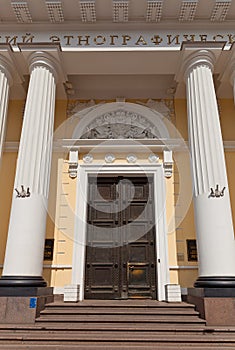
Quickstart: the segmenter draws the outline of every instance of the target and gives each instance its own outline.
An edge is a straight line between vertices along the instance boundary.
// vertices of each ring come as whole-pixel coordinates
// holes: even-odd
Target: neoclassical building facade
[[[71,300],[102,299],[150,298],[158,300],[180,301],[190,288],[235,288],[235,261],[234,224],[235,216],[234,154],[235,146],[234,109],[235,59],[233,21],[235,17],[235,3],[228,1],[176,1],[170,8],[170,1],[140,1],[135,5],[127,1],[108,1],[106,9],[101,1],[58,1],[40,1],[37,8],[29,1],[7,1],[0,28],[0,144],[1,158],[0,179],[1,193],[0,216],[1,226],[0,265],[2,272],[0,287],[2,295],[10,288],[39,287],[52,286],[56,295],[70,293]]]

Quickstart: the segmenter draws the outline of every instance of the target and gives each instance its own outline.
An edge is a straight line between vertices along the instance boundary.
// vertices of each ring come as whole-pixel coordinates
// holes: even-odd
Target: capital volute
[[[55,58],[46,52],[42,51],[37,51],[35,52],[34,52],[29,56],[28,61],[30,73],[32,73],[33,70],[38,67],[43,67],[50,71],[53,75],[57,83],[58,79],[59,64]]]

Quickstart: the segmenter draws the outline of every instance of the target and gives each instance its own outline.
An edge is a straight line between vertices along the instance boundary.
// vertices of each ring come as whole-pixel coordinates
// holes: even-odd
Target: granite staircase
[[[58,301],[47,305],[33,325],[0,325],[0,349],[77,349],[92,350],[107,349],[111,350],[124,349],[142,350],[147,349],[179,349],[183,350],[228,349],[235,349],[235,328],[207,327],[204,320],[200,319],[199,314],[195,311],[194,306],[186,303],[168,303],[149,300],[98,301],[87,300],[79,303],[64,303]]]

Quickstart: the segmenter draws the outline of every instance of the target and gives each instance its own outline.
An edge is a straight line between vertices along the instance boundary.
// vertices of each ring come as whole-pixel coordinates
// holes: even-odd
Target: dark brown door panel
[[[97,178],[91,176],[89,179],[87,226],[87,238],[85,280],[85,298],[100,299],[137,298],[145,297],[150,298],[156,298],[156,252],[154,218],[153,185],[153,179],[145,177],[127,177],[121,176],[109,177],[101,176]]]

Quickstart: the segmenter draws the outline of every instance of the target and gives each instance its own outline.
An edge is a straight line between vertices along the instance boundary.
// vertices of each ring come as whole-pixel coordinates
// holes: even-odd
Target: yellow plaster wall
[[[235,118],[235,108],[234,101],[231,99],[220,99],[218,102],[220,115],[222,135],[223,135],[223,139],[227,141],[235,141],[235,122],[234,124]]]
[[[0,163],[0,187],[1,191],[0,212],[0,221],[1,225],[0,236],[0,264],[2,265],[4,261],[6,241],[7,239],[8,228],[11,206],[13,186],[14,184],[15,170],[17,157],[17,153],[15,151],[7,152],[4,151]],[[20,138],[23,118],[24,101],[10,101],[8,108],[8,113],[6,129],[5,140],[9,142],[18,142]]]
[[[228,179],[230,196],[231,205],[232,209],[233,223],[234,229],[235,227],[235,182],[234,178],[235,160],[235,152],[225,152],[225,155],[227,170]]]
[[[12,101],[12,99],[9,103],[8,109],[7,124],[6,137],[6,141],[13,141],[15,142],[20,140],[21,131],[22,127],[23,119],[23,115],[25,103],[24,101],[20,100]]]
[[[76,192],[76,180],[69,177],[68,172],[68,163],[60,158],[57,161],[58,168],[57,177],[56,207],[54,233],[54,252],[51,275],[49,274],[48,269],[44,269],[44,274],[45,278],[51,278],[48,281],[51,286],[62,287],[67,284],[71,284],[72,259],[73,255],[74,231],[74,226],[75,218],[74,214],[75,210]]]
[[[219,101],[219,107],[221,118],[221,126],[223,138],[226,141],[235,141],[235,107],[233,99],[224,99]],[[230,195],[232,211],[234,229],[235,227],[235,183],[234,179],[235,159],[235,150],[225,149],[225,156],[227,171]]]
[[[174,174],[172,177],[165,180],[166,186],[166,212],[168,231],[168,255],[169,265],[172,266],[176,266],[177,264],[177,256],[176,237],[176,233],[175,229],[171,230],[172,226],[172,221],[175,221],[174,204],[175,200],[174,195]],[[174,284],[178,284],[178,272],[175,270],[170,270],[170,283]]]
[[[178,99],[175,101],[174,107],[175,106],[176,123],[176,127],[177,129],[180,133],[185,141],[189,140],[188,139],[188,132],[187,113],[187,107],[186,100]]]
[[[177,256],[177,264],[179,268],[179,284],[183,287],[192,287],[198,275],[198,263],[194,262],[188,261],[187,246],[187,239],[196,239],[194,219],[193,203],[191,202],[186,208],[183,208],[184,201],[188,200],[188,198],[192,197],[192,184],[191,177],[190,160],[187,154],[183,152],[177,155],[178,163],[178,168],[175,174],[175,180],[174,189],[178,196],[176,198],[176,208],[175,206],[177,221],[176,234]],[[179,100],[175,100],[176,127],[183,139],[188,143],[187,105],[186,100]],[[182,196],[183,187],[188,187]],[[178,198],[179,199],[178,206],[177,203]]]
[[[1,190],[0,211],[0,221],[1,225],[0,234],[1,237],[0,242],[0,264],[3,264],[5,253],[5,247],[7,238],[9,218],[10,214],[12,195],[12,191],[14,183],[14,179],[16,159],[17,155],[16,153],[10,152],[9,153],[5,152],[2,157],[0,168],[0,186]]]

